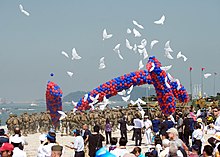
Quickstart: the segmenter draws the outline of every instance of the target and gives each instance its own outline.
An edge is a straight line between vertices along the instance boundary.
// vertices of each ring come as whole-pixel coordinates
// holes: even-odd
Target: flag
[[[204,69],[206,68],[202,68],[202,71],[206,70]]]
[[[192,71],[192,67],[190,67],[189,70]]]

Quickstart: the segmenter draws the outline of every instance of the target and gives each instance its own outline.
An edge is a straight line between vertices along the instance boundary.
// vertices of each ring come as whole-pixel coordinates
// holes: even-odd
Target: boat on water
[[[35,103],[31,103],[30,107],[31,106],[39,106],[39,105]]]

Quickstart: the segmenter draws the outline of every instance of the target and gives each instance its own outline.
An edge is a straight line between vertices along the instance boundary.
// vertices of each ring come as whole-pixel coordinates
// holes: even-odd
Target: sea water
[[[22,113],[27,112],[28,114],[44,112],[46,111],[46,104],[44,103],[38,103],[37,106],[33,106],[29,103],[25,104],[19,104],[14,103],[10,104],[0,104],[0,115],[1,123],[0,125],[6,125],[6,123],[5,123],[8,118],[10,114],[17,114],[19,117]],[[63,111],[71,111],[73,109],[73,105],[71,104],[69,104],[63,103]],[[116,102],[114,103],[109,105],[110,107],[121,106],[127,106],[127,103],[125,102]]]

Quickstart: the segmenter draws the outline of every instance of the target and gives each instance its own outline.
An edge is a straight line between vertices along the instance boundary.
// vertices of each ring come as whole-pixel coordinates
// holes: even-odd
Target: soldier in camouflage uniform
[[[12,114],[10,114],[9,117],[6,122],[9,134],[11,134],[12,136],[14,128],[13,123],[14,115]]]
[[[42,131],[47,132],[48,132],[52,126],[52,122],[50,114],[50,111],[46,111],[48,112],[44,113],[43,120],[43,128],[44,130]]]
[[[62,128],[61,129],[61,135],[63,135],[64,133],[64,128],[65,130],[65,134],[67,135],[68,135],[68,131],[69,119],[68,117],[69,115],[70,114],[66,113],[67,115],[68,116],[63,119],[61,121]]]
[[[27,136],[28,132],[29,133],[30,119],[30,118],[27,112],[24,112],[21,117],[22,123],[22,131],[24,136]]]

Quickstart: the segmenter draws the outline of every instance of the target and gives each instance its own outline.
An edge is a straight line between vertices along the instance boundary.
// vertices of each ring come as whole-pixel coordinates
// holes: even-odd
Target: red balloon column
[[[50,111],[50,114],[52,121],[53,126],[56,127],[59,123],[60,114],[56,111],[62,111],[62,91],[58,85],[53,82],[49,81],[47,85],[46,94],[46,101],[47,111]]]
[[[175,110],[176,109],[176,105],[175,98],[179,100],[181,102],[185,102],[185,103],[189,101],[189,98],[186,89],[179,83],[175,80],[170,80],[165,71],[161,70],[161,63],[153,56],[154,57],[150,57],[146,67],[148,69],[146,70],[141,70],[127,74],[124,75],[113,79],[103,84],[89,92],[87,98],[84,97],[80,99],[76,106],[77,110],[86,110],[90,109],[89,103],[93,103],[89,96],[95,97],[96,95],[100,95],[99,96],[98,102],[104,101],[102,100],[105,95],[107,99],[108,98],[115,95],[119,92],[125,89],[125,90],[132,86],[139,86],[145,84],[153,84],[155,88],[157,95],[157,99],[160,106],[161,110],[164,114],[168,115],[172,114]]]

